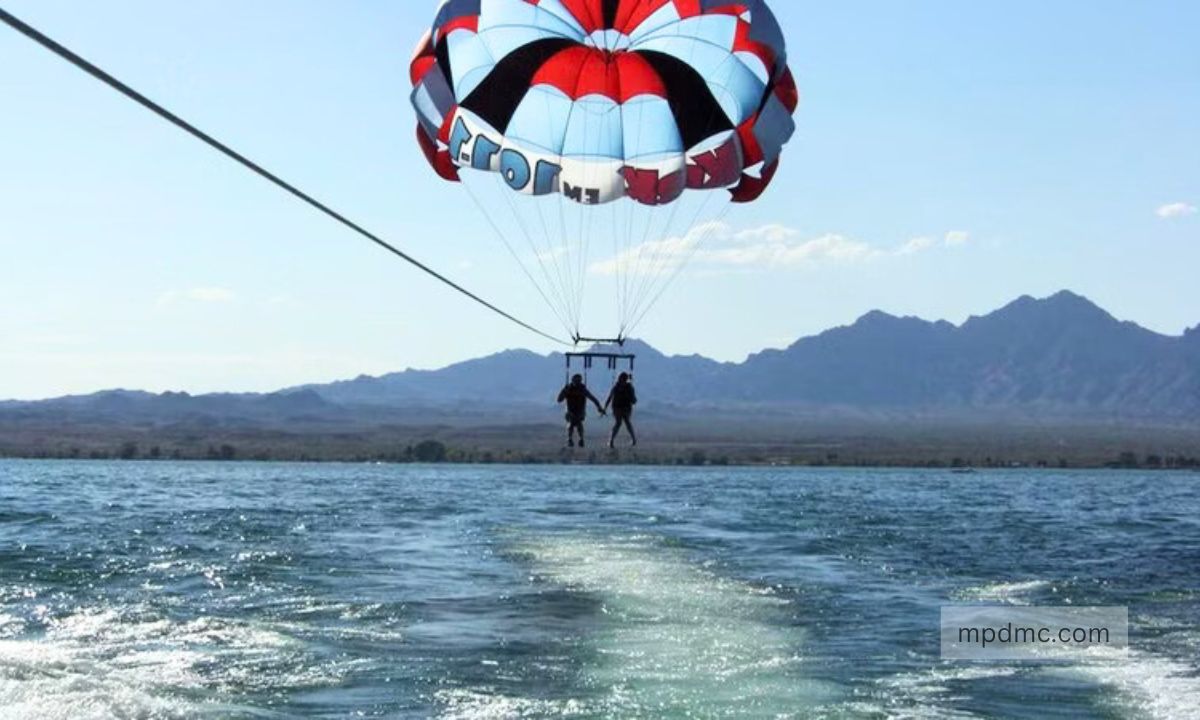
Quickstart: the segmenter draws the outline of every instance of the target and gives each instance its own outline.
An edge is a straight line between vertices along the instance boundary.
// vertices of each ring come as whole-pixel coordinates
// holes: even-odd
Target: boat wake
[[[534,577],[555,587],[595,597],[601,609],[597,623],[586,636],[588,660],[580,678],[592,698],[548,705],[537,701],[492,696],[478,691],[447,693],[440,698],[446,706],[446,718],[614,716],[639,717],[811,717],[813,708],[827,705],[837,694],[832,686],[805,678],[804,633],[787,615],[787,603],[768,590],[722,577],[692,562],[659,539],[643,536],[604,538],[581,536],[557,536],[519,539],[513,549],[530,563]]]
[[[1052,671],[1062,675],[1079,677],[1109,689],[1114,695],[1111,705],[1121,716],[1154,720],[1200,720],[1200,677],[1195,666],[1178,660],[1132,649],[1095,648],[1085,662]]]
[[[251,689],[270,691],[271,687],[318,687],[336,683],[337,673],[328,667],[313,667],[299,641],[283,633],[251,623],[208,618],[185,622],[176,622],[127,608],[82,610],[62,616],[19,621],[9,617],[5,623],[6,633],[0,636],[0,718],[38,718],[42,720],[83,720],[119,717],[172,718],[270,716],[226,703],[224,699]]]

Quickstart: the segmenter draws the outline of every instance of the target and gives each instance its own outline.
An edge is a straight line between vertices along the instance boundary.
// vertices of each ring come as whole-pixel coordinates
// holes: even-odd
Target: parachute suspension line
[[[646,219],[638,246],[637,265],[635,266],[640,276],[642,266],[641,265],[648,244],[651,238],[651,232],[658,213],[656,212],[657,206],[644,205],[644,215]],[[634,287],[636,291],[637,286],[635,283]]]
[[[718,226],[719,220],[714,220],[700,227],[695,224],[704,216],[716,193],[708,192],[691,218],[681,238],[683,243],[679,250],[681,256],[665,253],[658,263],[649,268],[647,275],[649,281],[644,293],[638,299],[635,311],[635,324],[640,323],[643,317],[662,294],[662,289],[668,286],[673,280],[694,258],[700,247]],[[730,204],[726,204],[720,214],[722,218]],[[671,266],[673,260],[675,265]]]
[[[679,214],[679,209],[684,205],[682,197],[675,201],[677,202],[671,203],[671,215],[662,228],[662,234],[658,240],[658,245],[655,246],[655,253],[649,261],[656,265],[655,261],[660,253],[670,254],[671,248],[666,243],[671,240],[672,230],[677,227],[674,223]],[[686,239],[686,233],[691,232],[691,226],[678,229],[684,234],[683,238]],[[704,198],[704,204],[708,205],[708,200],[712,198],[712,193],[706,192],[706,198]],[[649,276],[653,278],[653,274]]]
[[[637,289],[640,285],[643,277],[643,262],[654,216],[649,206],[639,204],[638,210],[644,221],[639,232],[633,237],[629,238],[630,246],[627,252],[631,260],[631,267],[627,279],[626,292],[628,311],[631,315],[626,320],[631,322],[636,308],[636,301]],[[634,237],[641,238],[635,241]]]
[[[581,304],[581,310],[587,286],[586,271],[590,240],[595,231],[595,214],[598,209],[592,206],[580,205],[575,209],[579,219],[580,228],[577,237],[578,243],[576,261],[574,272],[577,279],[577,291]],[[584,175],[584,182],[587,187],[592,187],[593,183],[590,168]]]
[[[540,223],[547,240],[547,245],[553,248],[551,262],[561,275],[564,292],[564,297],[568,305],[568,312],[571,319],[574,334],[578,334],[579,324],[579,303],[574,289],[575,285],[570,259],[572,254],[567,238],[555,234],[552,230],[552,223],[547,221],[545,215],[545,203],[554,201],[550,198],[536,198],[535,202]]]
[[[565,284],[561,276],[561,272],[555,263],[557,249],[551,245],[551,241],[545,229],[544,220],[537,216],[539,209],[536,198],[530,200],[528,213],[523,212],[515,199],[509,195],[501,174],[496,174],[495,179],[499,192],[505,195],[506,201],[515,213],[524,220],[528,219],[528,232],[531,238],[532,247],[537,248],[535,252],[550,268],[557,284],[554,286],[563,306],[563,313],[570,322],[570,304],[566,298]],[[537,233],[540,226],[541,234]]]
[[[627,217],[627,229],[621,236],[621,246],[620,261],[622,269],[622,282],[621,289],[623,300],[624,316],[621,321],[626,324],[631,319],[628,315],[629,309],[629,289],[633,272],[632,263],[633,259],[633,239],[639,231],[638,221],[644,209],[642,205],[633,200],[625,209]]]
[[[584,212],[585,208],[581,207],[576,209],[580,222],[576,233],[562,238],[564,243],[569,249],[573,242],[578,242],[578,254],[582,254],[582,238],[586,232],[590,231],[590,215]],[[568,276],[573,280],[573,288],[579,305],[582,306],[582,293],[579,286],[576,268],[571,255],[569,254],[564,260],[568,270]],[[582,99],[578,99],[571,105],[565,126],[569,132],[577,109],[582,103]],[[590,123],[591,113],[585,109],[583,116],[583,137],[590,138]],[[590,167],[585,166],[583,181],[583,187],[591,187],[590,178]],[[577,85],[582,82],[582,76],[584,65],[581,65],[576,80]],[[575,338],[579,337],[581,333],[581,320],[577,320]]]
[[[669,275],[673,270],[685,266],[694,256],[693,248],[698,247],[705,235],[716,227],[711,222],[703,227],[696,224],[705,216],[717,191],[704,192],[704,200],[698,203],[698,208],[692,215],[688,224],[679,228],[681,245],[677,252],[687,257],[679,257],[672,248],[664,247],[664,252],[651,264],[646,273],[644,286],[636,300],[635,308],[640,308],[650,298],[655,296],[656,288],[664,277]],[[677,264],[677,268],[673,268],[669,265],[673,259]],[[700,233],[698,237],[692,237],[694,233]]]
[[[577,209],[580,217],[581,231],[579,235],[579,248],[577,273],[578,281],[578,291],[582,310],[583,298],[587,289],[588,262],[592,241],[596,228],[596,217],[602,211],[599,207],[581,204]],[[589,164],[585,166],[584,183],[585,187],[592,187],[596,185],[595,168]],[[591,138],[590,128],[592,121],[592,113],[588,111],[584,120],[584,135]]]
[[[512,191],[507,187],[499,174],[493,174],[497,191],[507,206],[538,264],[546,283],[547,290],[555,299],[561,312],[555,313],[561,317],[564,325],[569,327],[569,322],[566,318],[564,310],[566,306],[562,291],[554,282],[550,272],[546,265],[545,253],[537,244],[522,215],[511,197]],[[569,329],[567,334],[573,336]]]
[[[643,234],[643,222],[646,217],[646,207],[639,202],[631,199],[631,203],[628,207],[628,213],[629,217],[628,230],[623,236],[622,241],[623,246],[621,256],[624,273],[623,278],[622,293],[624,298],[625,316],[622,321],[626,324],[632,319],[629,315],[630,311],[630,290],[636,277],[637,261],[637,250],[636,239]]]
[[[628,225],[629,229],[623,236],[623,248],[620,254],[620,262],[623,267],[623,280],[621,288],[623,299],[623,316],[621,320],[621,327],[626,327],[631,319],[631,290],[636,280],[641,255],[644,250],[644,244],[635,245],[635,237],[647,235],[647,225],[649,217],[647,206],[630,199],[628,213],[629,221]]]
[[[594,216],[590,210],[595,210],[586,205],[581,205],[578,209],[580,213],[580,230],[576,237],[576,258],[566,257],[571,268],[570,275],[575,281],[575,288],[576,298],[580,307],[580,323],[582,326],[583,306],[583,290],[584,286],[582,274],[583,265],[579,262],[584,256],[584,247],[588,235],[592,234]],[[592,138],[592,112],[584,109],[583,118],[583,137]],[[583,187],[592,187],[593,172],[592,167],[587,166],[583,173]],[[571,245],[571,238],[566,238],[566,244]],[[580,82],[582,82],[582,67],[581,65]],[[576,106],[570,106],[573,113]]]
[[[582,309],[583,299],[587,291],[589,266],[588,262],[590,255],[592,240],[595,230],[595,217],[602,210],[598,207],[589,207],[581,206],[579,210],[581,218],[586,214],[586,229],[580,233],[580,245],[578,257],[578,290],[581,306],[581,323],[582,321]],[[585,175],[586,183],[589,188],[593,185],[590,168]]]
[[[630,300],[631,315],[635,316],[640,305],[647,286],[653,283],[652,267],[668,242],[674,216],[687,197],[686,194],[674,202],[661,228],[655,229],[654,220],[663,213],[652,214],[639,251],[637,269]]]
[[[646,267],[642,268],[642,275],[635,290],[632,302],[635,309],[642,303],[644,297],[654,283],[660,256],[670,256],[671,252],[672,231],[675,227],[674,222],[680,208],[685,203],[682,196],[674,202],[659,235],[652,235],[650,243],[654,246],[652,250]],[[690,227],[680,229],[682,241],[686,242],[687,235],[690,231]],[[711,198],[711,193],[706,193],[706,197],[702,210]]]
[[[627,268],[626,287],[627,305],[630,315],[628,319],[631,323],[633,319],[633,295],[638,282],[641,276],[641,270],[651,223],[654,218],[654,214],[652,206],[639,203],[635,209],[639,217],[635,224],[634,236],[627,238],[628,247],[626,251],[630,262]]]
[[[535,196],[529,201],[537,205],[536,209],[543,234],[544,244],[547,250],[546,262],[550,264],[558,281],[563,305],[563,312],[570,320],[569,334],[573,337],[577,335],[579,326],[578,311],[579,302],[575,297],[568,277],[565,276],[560,262],[560,258],[569,256],[570,249],[566,245],[566,234],[560,206],[559,231],[556,237],[547,224],[542,203],[553,203],[552,199]],[[553,116],[548,97],[543,96],[544,114],[547,134],[553,134],[552,120]],[[515,212],[517,203],[509,199]]]
[[[617,231],[617,241],[619,249],[616,256],[618,275],[618,291],[621,296],[621,302],[620,309],[621,313],[620,320],[622,331],[629,318],[627,314],[627,296],[626,292],[627,274],[627,243],[633,231],[633,221],[635,208],[634,204],[627,204],[620,209],[626,224],[623,232]]]
[[[560,197],[558,201],[553,204],[557,205],[557,211],[558,237],[564,239],[569,238],[569,232],[565,217],[565,211],[561,197],[561,193],[558,193]],[[576,320],[575,325],[572,331],[573,336],[578,334],[578,320]]]
[[[620,269],[619,279],[622,298],[620,324],[620,335],[625,337],[630,319],[629,290],[633,271],[629,266],[629,261],[632,255],[635,215],[645,207],[635,201],[626,210],[628,220],[626,230],[621,236],[622,248],[617,257],[618,265]],[[642,147],[645,123],[638,121],[636,135],[635,148]]]
[[[4,10],[0,7],[0,20],[13,29],[153,113],[310,206],[473,301],[515,324],[548,340],[565,345],[569,343],[530,324],[501,309],[389,243],[231,148],[140,93],[94,64]]]
[[[578,235],[576,250],[573,267],[573,272],[576,279],[576,294],[579,299],[580,313],[580,323],[582,327],[583,321],[584,296],[586,291],[586,277],[585,273],[588,241],[593,231],[592,213],[588,211],[587,216],[588,221]]]
[[[560,285],[563,289],[563,294],[565,305],[565,311],[573,326],[575,325],[573,305],[569,291],[569,284],[563,277],[562,269],[557,257],[562,251],[562,247],[556,247],[553,241],[546,222],[540,198],[533,198],[532,203],[542,230],[542,235],[549,250],[549,261],[558,274]]]
[[[562,254],[561,258],[556,258],[555,266],[565,278],[564,287],[568,301],[572,303],[571,314],[576,327],[572,337],[578,338],[580,334],[580,318],[582,310],[582,294],[578,288],[571,253],[572,238],[562,233],[559,244]],[[577,109],[582,103],[578,98],[568,109],[564,127],[570,129]],[[583,138],[592,137],[588,131],[591,113],[585,110],[583,120]],[[578,87],[582,82],[582,77],[587,64],[580,64],[575,83]],[[548,125],[553,116],[547,98],[546,103],[547,111],[545,115]],[[549,232],[539,206],[539,215],[549,239]],[[585,180],[584,187],[589,186]]]
[[[576,210],[579,220],[580,230],[578,234],[579,241],[576,262],[577,293],[580,300],[581,316],[581,327],[583,322],[584,299],[587,291],[587,277],[586,273],[589,255],[590,240],[594,233],[595,225],[593,221],[596,208],[580,205]]]
[[[726,215],[732,207],[732,203],[728,203],[722,209],[715,219],[711,222],[698,241],[690,250],[686,259],[675,267],[667,281],[661,287],[648,305],[638,316],[631,327],[631,331],[638,326],[657,304],[662,297],[678,278],[684,268],[692,261],[702,245],[719,229]]]
[[[620,271],[621,262],[618,232],[620,219],[617,207],[618,203],[610,203],[612,220],[610,230],[613,236],[612,240],[613,248],[613,272],[616,282],[614,283],[619,327],[618,335],[625,336],[625,323],[623,299],[620,289],[621,276]]]
[[[521,270],[550,310],[563,326],[564,330],[570,335],[571,331],[569,325],[551,301],[541,286],[536,280],[511,244],[478,198],[470,183],[464,182],[463,184],[472,200],[495,233],[518,264]]]
[[[631,315],[629,319],[633,320],[632,314],[636,311],[635,300],[637,289],[643,276],[647,247],[650,240],[652,227],[657,215],[656,211],[659,207],[648,205],[640,205],[640,211],[644,219],[640,236],[635,245],[631,245],[629,252],[632,256],[632,269],[627,281],[627,293],[629,297],[628,301]],[[631,237],[630,242],[635,242]],[[633,253],[636,247],[636,254]]]
[[[565,197],[560,188],[557,205],[559,222],[559,236],[565,240],[570,237],[570,232],[566,217]],[[573,337],[579,334],[579,321],[577,321],[575,327],[571,333]]]

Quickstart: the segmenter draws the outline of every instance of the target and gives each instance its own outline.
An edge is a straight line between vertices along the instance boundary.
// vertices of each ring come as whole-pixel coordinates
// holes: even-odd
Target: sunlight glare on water
[[[803,630],[787,622],[787,603],[773,596],[770,591],[720,577],[687,561],[680,552],[651,537],[601,538],[560,536],[530,539],[517,545],[517,552],[530,556],[535,575],[571,590],[597,596],[604,618],[591,639],[595,662],[584,669],[585,684],[609,691],[608,710],[614,714],[664,714],[673,716],[792,717],[828,699],[831,690],[803,676]]]

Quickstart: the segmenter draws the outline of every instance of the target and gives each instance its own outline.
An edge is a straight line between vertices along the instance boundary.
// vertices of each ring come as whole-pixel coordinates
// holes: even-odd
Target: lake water
[[[362,466],[343,465],[0,462],[0,718],[384,718],[1200,718],[1200,480],[1199,475],[1022,471],[953,475],[943,471]],[[1067,665],[942,663],[936,636],[940,606],[960,602],[1126,605],[1132,614],[1132,649]]]

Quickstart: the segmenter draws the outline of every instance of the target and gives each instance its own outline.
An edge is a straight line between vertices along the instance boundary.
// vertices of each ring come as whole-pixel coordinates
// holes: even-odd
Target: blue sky
[[[1065,287],[1087,295],[1120,317],[1174,335],[1200,320],[1200,52],[1194,43],[1200,8],[1195,2],[806,2],[776,1],[803,97],[797,130],[776,183],[761,202],[730,211],[713,250],[684,275],[637,333],[665,351],[732,359],[852,320],[870,309],[960,321],[1024,294],[1047,295]],[[198,391],[255,390],[417,367],[430,368],[513,346],[548,351],[552,346],[484,312],[196,143],[7,29],[1,29],[0,54],[0,397],[31,398],[117,387]],[[5,0],[8,9],[400,246],[516,313],[551,327],[553,321],[460,188],[432,176],[414,143],[406,64],[435,7],[433,0],[273,0],[170,3],[147,0]]]

